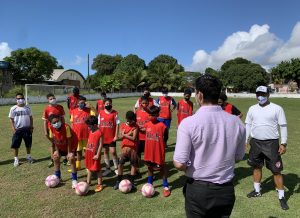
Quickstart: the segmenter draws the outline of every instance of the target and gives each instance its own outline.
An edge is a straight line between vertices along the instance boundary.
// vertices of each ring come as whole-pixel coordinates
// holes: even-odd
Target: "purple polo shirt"
[[[223,111],[221,107],[213,105],[214,106],[202,106],[194,115],[184,119],[179,126],[177,133],[177,140],[173,160],[182,164],[190,161],[191,165],[187,167],[186,176],[199,180],[222,184],[231,180],[234,176],[234,165],[237,160],[242,160],[245,152],[245,141],[246,133],[244,125],[238,117]]]

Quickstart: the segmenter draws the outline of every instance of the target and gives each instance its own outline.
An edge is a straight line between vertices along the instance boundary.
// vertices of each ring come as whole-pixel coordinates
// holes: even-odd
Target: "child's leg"
[[[102,174],[101,170],[97,172],[97,179],[98,185],[102,185]]]
[[[60,155],[58,151],[54,151],[52,156],[54,163],[55,174],[60,180],[61,178],[60,163]]]
[[[81,164],[82,154],[82,150],[78,150],[80,151],[77,151],[77,157],[76,166],[77,170],[80,170],[81,168]]]
[[[106,168],[109,169],[110,169],[109,153],[109,147],[104,147],[104,161],[106,165]]]
[[[148,166],[148,183],[153,184],[153,168],[150,166]]]
[[[167,169],[166,165],[163,165],[160,172],[162,176],[163,180],[163,187],[168,187],[167,174]]]
[[[109,147],[110,151],[110,152],[112,155],[112,157],[115,169],[116,171],[118,168],[118,161],[116,152],[116,148],[114,147]]]
[[[90,184],[91,182],[91,171],[87,169],[87,183]]]
[[[71,175],[72,183],[72,188],[75,188],[77,184],[77,173],[76,164],[75,157],[74,153],[70,153],[69,155],[68,153],[68,159],[71,164],[72,172],[72,177]]]

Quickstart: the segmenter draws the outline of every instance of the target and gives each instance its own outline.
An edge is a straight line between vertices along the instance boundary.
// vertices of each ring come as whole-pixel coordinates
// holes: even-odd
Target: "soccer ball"
[[[143,196],[149,198],[150,198],[154,195],[155,191],[153,185],[149,183],[145,183],[147,184],[144,184],[141,190]]]
[[[45,180],[45,185],[50,188],[54,188],[55,187],[59,184],[60,180],[56,175],[49,175]]]
[[[126,179],[122,180],[119,184],[119,190],[123,193],[127,193],[131,191],[132,187],[132,185],[130,181]]]
[[[80,196],[83,196],[87,194],[89,190],[89,186],[88,183],[84,182],[80,182],[76,185],[75,189],[75,193]]]

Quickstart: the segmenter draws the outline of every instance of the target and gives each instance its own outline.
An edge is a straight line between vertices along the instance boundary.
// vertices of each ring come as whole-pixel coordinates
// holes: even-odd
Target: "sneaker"
[[[72,180],[72,189],[75,189],[78,183],[77,180]]]
[[[115,185],[113,187],[114,190],[118,190],[119,188],[119,183],[121,182],[117,181]]]
[[[284,197],[280,199],[279,198],[280,205],[283,210],[288,210],[289,209],[289,205],[288,207],[287,202],[285,198]]]
[[[27,158],[27,162],[31,164],[34,163],[34,159],[33,161],[32,157],[27,157],[26,160]]]
[[[117,176],[118,174],[118,169],[115,169],[114,171]]]
[[[110,174],[111,172],[111,170],[110,169],[106,169],[102,174],[103,177],[104,175],[104,177]]]
[[[170,196],[171,193],[169,188],[168,187],[164,187],[163,190],[163,196],[166,197]]]
[[[261,197],[262,196],[260,192],[256,192],[254,189],[253,191],[247,194],[248,199],[249,198],[256,197]]]
[[[70,160],[69,162],[68,160],[66,165],[68,166],[71,166]]]
[[[66,158],[64,159],[63,159],[62,163],[64,164],[62,165],[67,165],[68,161]]]
[[[20,166],[19,165],[19,161],[20,160],[16,159],[14,161],[14,167]]]
[[[54,166],[54,162],[51,160],[48,164],[48,168],[50,168]]]
[[[99,192],[103,190],[103,185],[98,185],[100,184],[96,185],[95,192]]]

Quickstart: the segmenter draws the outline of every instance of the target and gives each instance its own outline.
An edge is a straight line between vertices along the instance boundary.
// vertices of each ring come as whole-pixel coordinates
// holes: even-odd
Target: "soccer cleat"
[[[54,162],[51,160],[48,164],[48,168],[50,168],[54,166]]]
[[[14,167],[20,166],[19,165],[19,160],[15,159],[14,163]]]
[[[164,187],[163,190],[163,196],[166,197],[170,196],[171,193],[169,188],[168,187]]]
[[[75,189],[78,183],[77,180],[72,180],[72,189]]]
[[[111,172],[111,170],[110,169],[106,169],[102,174],[104,177],[110,174]]]
[[[34,163],[34,159],[33,161],[32,157],[27,157],[26,160],[27,158],[27,162],[31,164]]]
[[[113,187],[114,190],[118,190],[119,189],[119,185],[120,181],[117,181],[115,185]]]
[[[253,191],[247,194],[248,199],[249,198],[256,197],[261,197],[262,196],[260,192],[256,192],[254,189]]]
[[[99,192],[103,190],[103,185],[98,185],[100,184],[96,185],[95,192]]]
[[[280,205],[283,210],[288,210],[289,208],[289,207],[285,198],[284,197],[280,199],[279,198]]]

